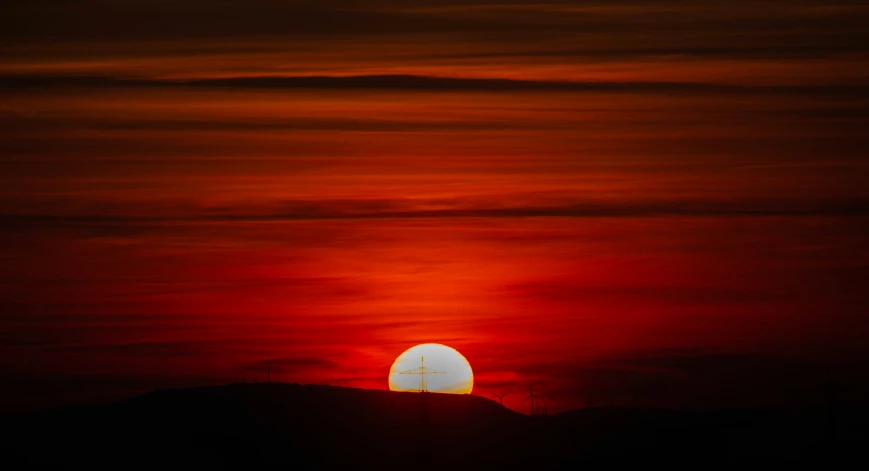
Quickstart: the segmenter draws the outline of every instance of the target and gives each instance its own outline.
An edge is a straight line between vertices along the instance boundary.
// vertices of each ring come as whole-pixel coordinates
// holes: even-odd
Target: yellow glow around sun
[[[393,391],[421,391],[424,379],[425,390],[431,392],[459,394],[468,394],[472,392],[473,386],[473,373],[470,365],[463,355],[451,347],[439,344],[430,343],[415,346],[402,353],[395,361],[390,369],[389,380],[389,389]],[[424,370],[422,361],[424,357]]]

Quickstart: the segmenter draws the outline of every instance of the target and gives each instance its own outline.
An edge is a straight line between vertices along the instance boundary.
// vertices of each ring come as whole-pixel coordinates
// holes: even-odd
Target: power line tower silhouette
[[[419,436],[417,442],[417,454],[420,459],[428,459],[430,456],[430,437],[429,426],[430,422],[428,406],[429,408],[429,394],[422,394],[418,396],[419,400],[419,407],[418,430]],[[426,375],[446,374],[442,371],[434,371],[429,369],[425,364],[424,356],[420,358],[420,366],[416,368],[399,372],[402,375],[420,375],[419,392],[423,393],[428,391],[426,383]]]
[[[445,372],[439,371],[430,371],[425,365],[424,361],[424,357],[421,357],[420,366],[416,368],[409,370],[399,372],[399,374],[420,375],[420,381],[419,392],[428,392],[426,385],[425,379],[426,375],[441,374],[445,374]]]
[[[539,396],[535,395],[533,392],[533,386],[532,384],[529,388],[530,393],[528,397],[525,398],[525,401],[531,400],[531,416],[537,415],[536,414],[535,403],[539,404]]]
[[[508,392],[501,394],[500,395],[496,393],[493,393],[491,394],[499,399],[499,405],[502,405],[503,407],[503,399],[505,396],[511,394]]]

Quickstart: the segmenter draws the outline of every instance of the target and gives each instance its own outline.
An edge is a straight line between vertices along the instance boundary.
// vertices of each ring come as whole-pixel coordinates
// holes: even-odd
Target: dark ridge
[[[158,391],[108,405],[59,408],[4,423],[3,455],[19,468],[130,469],[176,468],[248,469],[252,468],[325,469],[411,466],[417,469],[455,467],[561,469],[591,464],[649,465],[774,464],[867,462],[863,447],[869,437],[869,410],[821,410],[747,409],[700,411],[603,407],[570,411],[546,417],[526,417],[479,396],[407,393],[322,386],[257,383]]]

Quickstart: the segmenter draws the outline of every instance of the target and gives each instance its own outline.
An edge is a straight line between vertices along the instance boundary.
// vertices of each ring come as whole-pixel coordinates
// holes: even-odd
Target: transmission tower
[[[403,374],[420,375],[420,381],[419,392],[426,392],[428,391],[426,387],[425,378],[426,375],[439,374],[445,374],[445,372],[439,371],[431,371],[425,366],[424,361],[424,357],[421,358],[420,366],[414,369],[403,371],[398,373]]]

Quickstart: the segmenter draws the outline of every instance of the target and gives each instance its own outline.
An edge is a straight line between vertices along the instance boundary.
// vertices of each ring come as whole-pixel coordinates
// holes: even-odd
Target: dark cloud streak
[[[145,88],[158,87],[177,88],[192,87],[196,88],[261,89],[268,90],[291,89],[358,90],[378,90],[443,92],[599,92],[725,94],[749,94],[830,95],[866,98],[869,86],[756,86],[684,82],[626,82],[558,81],[417,76],[413,75],[327,76],[269,76],[172,80],[129,79],[100,76],[21,76],[7,75],[0,77],[0,87],[7,90],[39,90],[73,88],[103,89],[108,88]]]
[[[566,217],[570,218],[683,216],[688,217],[848,217],[861,217],[869,215],[869,200],[812,199],[811,201],[790,200],[774,201],[755,200],[718,202],[697,200],[691,201],[647,203],[581,203],[539,206],[502,206],[469,200],[447,202],[453,209],[416,209],[411,202],[399,200],[293,201],[270,205],[270,210],[258,206],[254,208],[231,208],[189,209],[190,215],[162,216],[158,215],[140,216],[119,214],[115,215],[9,214],[0,217],[6,227],[59,227],[133,225],[145,225],[214,221],[223,222],[360,219],[497,218]]]

